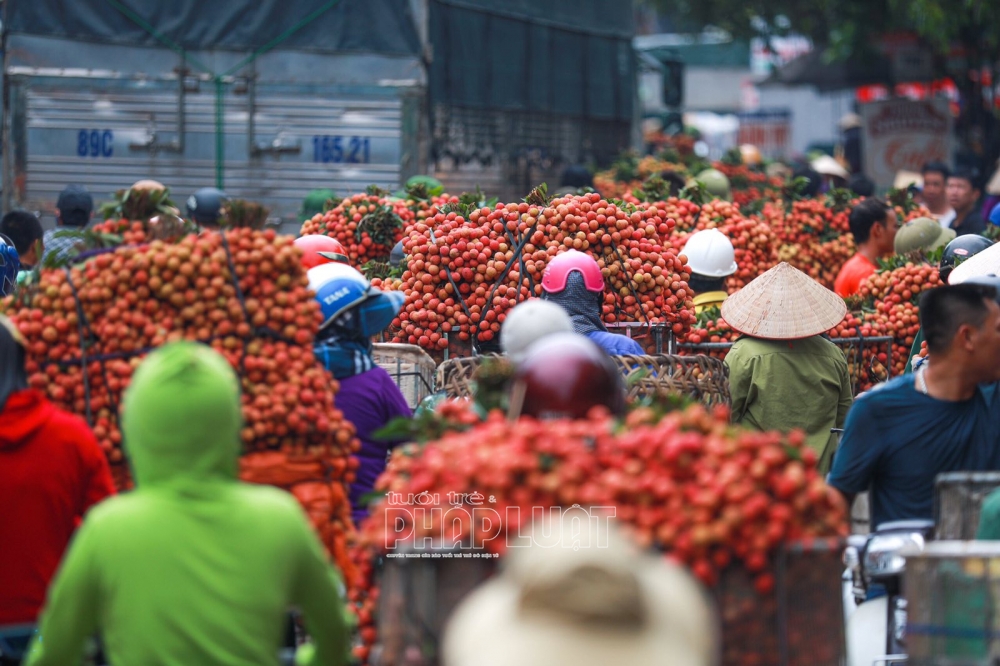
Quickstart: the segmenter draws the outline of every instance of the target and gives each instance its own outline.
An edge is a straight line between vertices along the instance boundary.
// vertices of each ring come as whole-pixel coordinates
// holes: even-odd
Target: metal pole
[[[215,86],[215,137],[216,141],[215,152],[216,172],[215,176],[216,186],[220,190],[224,189],[224,161],[225,157],[224,148],[224,86],[222,77],[216,74],[213,79]]]

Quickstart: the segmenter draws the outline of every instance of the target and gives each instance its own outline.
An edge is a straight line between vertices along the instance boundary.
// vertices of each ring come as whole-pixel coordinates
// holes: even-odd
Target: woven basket
[[[612,357],[623,373],[628,389],[628,397],[630,401],[662,393],[682,395],[692,398],[708,406],[731,404],[727,369],[721,360],[703,355],[687,356],[658,355],[654,356],[616,356]]]
[[[387,343],[374,343],[372,357],[377,364],[388,372],[402,393],[412,410],[426,397],[434,392],[434,380],[435,362],[423,349],[415,345]]]
[[[502,355],[492,354],[462,358],[453,358],[444,362],[437,368],[436,379],[436,391],[445,393],[448,398],[473,398],[473,386],[476,373],[483,359],[494,358],[500,358]]]
[[[617,356],[611,357],[620,369],[629,388],[628,399],[634,400],[664,392],[683,395],[693,398],[709,406],[730,404],[728,373],[722,361],[702,355],[686,356],[659,355],[655,356]],[[472,397],[475,374],[483,358],[496,358],[495,354],[475,357],[452,359],[441,364],[437,371],[437,391],[443,391],[450,398]]]

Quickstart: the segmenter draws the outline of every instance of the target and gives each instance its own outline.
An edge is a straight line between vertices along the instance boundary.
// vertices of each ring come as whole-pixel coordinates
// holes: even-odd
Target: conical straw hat
[[[780,340],[806,338],[826,332],[842,321],[848,310],[843,299],[824,287],[802,272],[783,262],[759,276],[723,302],[721,310],[722,318],[734,329],[744,334],[759,338]]]
[[[948,278],[948,283],[953,285],[962,283],[974,277],[980,277],[990,275],[1000,275],[1000,243],[997,243],[961,262],[953,269]]]

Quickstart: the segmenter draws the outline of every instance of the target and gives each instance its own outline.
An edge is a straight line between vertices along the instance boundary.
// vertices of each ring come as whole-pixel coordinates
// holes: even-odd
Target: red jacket
[[[10,394],[0,417],[0,625],[34,622],[45,599],[46,591],[74,531],[88,508],[115,492],[108,463],[97,441],[83,420],[57,409],[38,391],[29,389]]]

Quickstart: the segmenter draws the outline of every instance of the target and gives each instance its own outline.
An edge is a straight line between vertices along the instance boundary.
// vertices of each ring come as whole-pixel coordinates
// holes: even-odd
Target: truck
[[[612,0],[588,0],[571,9],[556,0],[496,4],[482,0],[234,0],[215,4],[191,0],[79,0],[59,6],[27,0],[6,0],[3,7],[3,68],[2,197],[4,210],[22,208],[37,212],[50,227],[59,190],[69,183],[83,184],[98,201],[142,178],[162,181],[179,204],[198,188],[212,186],[265,205],[285,232],[297,229],[300,202],[311,189],[329,188],[343,196],[373,185],[393,190],[417,173],[435,174],[454,192],[481,186],[502,197],[523,196],[536,182],[553,181],[568,163],[605,164],[634,142],[636,91],[631,16]]]

